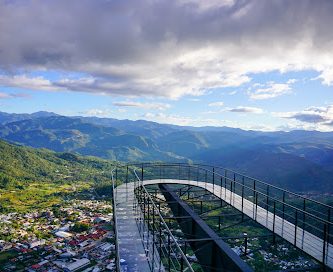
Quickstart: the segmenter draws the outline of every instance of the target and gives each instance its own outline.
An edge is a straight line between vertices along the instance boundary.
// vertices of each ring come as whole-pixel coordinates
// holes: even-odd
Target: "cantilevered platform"
[[[324,241],[320,238],[278,216],[254,203],[242,197],[219,185],[189,180],[165,179],[156,179],[154,180],[144,180],[142,185],[165,184],[180,184],[200,187],[205,189],[229,204],[265,227],[288,241],[314,258],[321,262],[325,258],[325,263],[328,267],[333,268],[333,246],[331,243],[324,246]]]

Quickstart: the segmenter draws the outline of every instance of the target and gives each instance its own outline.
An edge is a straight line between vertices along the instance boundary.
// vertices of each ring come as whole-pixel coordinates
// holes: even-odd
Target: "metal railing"
[[[231,192],[241,197],[241,211],[244,212],[244,204],[247,200],[252,203],[254,207],[254,218],[257,222],[263,215],[259,212],[261,208],[273,214],[273,232],[276,232],[276,222],[280,217],[286,225],[289,221],[294,227],[293,233],[289,233],[293,238],[292,244],[299,247],[297,237],[301,231],[305,231],[313,235],[321,240],[320,245],[310,244],[312,242],[304,240],[301,247],[312,247],[322,256],[318,259],[324,264],[333,263],[333,257],[327,254],[329,245],[333,240],[333,236],[331,232],[333,223],[330,215],[332,207],[328,205],[304,197],[297,194],[257,180],[227,169],[212,167],[205,165],[173,164],[145,163],[133,165],[141,168],[141,180],[158,179],[167,179],[190,180],[212,185],[214,191],[214,186],[218,185],[225,189],[224,193]],[[223,174],[219,173],[223,169]],[[321,212],[324,210],[328,212]]]
[[[151,271],[164,271],[164,269],[168,271],[188,271],[193,272],[192,267],[169,228],[160,212],[160,207],[157,207],[152,198],[144,186],[142,186],[142,181],[139,177],[135,169],[133,170],[137,180],[135,183],[135,194],[137,198],[137,204],[136,208],[137,214],[142,215],[139,217],[138,224],[139,230],[141,234],[146,252],[150,261]]]
[[[115,236],[115,240],[116,258],[116,271],[120,271],[120,258],[119,251],[118,232],[118,227],[116,209],[116,194],[115,187],[114,171],[117,169],[113,169],[111,172],[112,184],[112,192],[113,198],[112,196],[113,212],[114,230]]]
[[[144,180],[163,179],[189,180],[199,182],[203,182],[207,185],[213,186],[213,192],[216,186],[224,189],[219,192],[226,194],[220,197],[231,201],[232,193],[241,197],[240,209],[244,214],[245,204],[250,202],[253,206],[254,215],[253,218],[257,221],[266,217],[259,211],[266,210],[268,219],[268,212],[272,214],[272,221],[273,233],[276,232],[276,222],[281,219],[285,224],[290,223],[294,226],[293,233],[289,233],[293,239],[292,243],[296,246],[300,247],[296,238],[302,233],[306,232],[321,240],[320,245],[310,244],[312,241],[302,241],[302,247],[318,247],[319,260],[324,264],[333,263],[333,257],[328,255],[328,250],[333,240],[332,225],[333,224],[331,215],[333,207],[305,197],[290,191],[282,189],[278,187],[225,168],[198,164],[166,163],[137,163],[120,166],[119,168],[123,172],[119,175],[125,183],[129,182],[130,169],[134,169],[136,178],[131,180],[136,182],[135,188],[142,187],[141,193],[148,194],[146,198],[155,213],[156,208],[149,196],[148,192],[141,185]],[[155,226],[150,224],[150,227]]]
[[[142,181],[137,174],[134,165],[117,165],[119,166],[112,171],[113,193],[114,216],[117,256],[117,271],[121,271],[119,251],[117,222],[116,211],[116,201],[117,197],[115,193],[116,183],[122,180],[123,186],[127,186],[127,184],[133,182],[134,184],[136,198],[133,207],[135,210],[138,229],[140,233],[148,262],[151,271],[183,271],[194,272],[187,258],[178,244],[176,239],[171,232],[163,218],[159,210],[144,186],[142,186]]]

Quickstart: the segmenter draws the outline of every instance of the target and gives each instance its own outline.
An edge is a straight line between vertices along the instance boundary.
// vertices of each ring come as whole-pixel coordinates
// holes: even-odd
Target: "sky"
[[[180,125],[203,126],[225,126],[256,130],[290,130],[297,129],[333,131],[333,5],[331,0],[304,0],[300,1],[276,0],[94,0],[0,0],[0,111],[15,113],[30,113],[38,111],[48,111],[70,116],[94,116],[136,120],[140,119]]]

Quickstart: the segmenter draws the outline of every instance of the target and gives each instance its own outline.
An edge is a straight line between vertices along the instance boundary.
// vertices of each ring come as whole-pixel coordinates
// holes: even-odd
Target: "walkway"
[[[116,188],[116,197],[115,202],[116,208],[114,212],[116,211],[118,232],[119,252],[120,257],[121,271],[131,272],[135,272],[139,271],[142,272],[146,271],[150,271],[150,269],[143,245],[137,225],[135,212],[133,208],[134,200],[134,183],[130,183],[121,185]]]
[[[273,231],[274,219],[273,213],[272,213],[261,207],[257,206],[252,202],[246,199],[243,199],[243,211],[242,208],[242,197],[218,185],[214,185],[209,183],[185,180],[163,179],[157,179],[155,180],[145,180],[143,184],[148,185],[161,183],[170,184],[179,184],[196,186],[204,188],[242,212],[262,225],[272,231]],[[296,234],[296,246],[319,261],[323,261],[323,240],[299,227],[296,228],[295,225],[278,216],[275,216],[275,222],[274,231],[275,233],[291,243],[294,244],[295,240],[295,232]],[[333,269],[333,245],[329,243],[326,249],[325,264],[329,267]]]

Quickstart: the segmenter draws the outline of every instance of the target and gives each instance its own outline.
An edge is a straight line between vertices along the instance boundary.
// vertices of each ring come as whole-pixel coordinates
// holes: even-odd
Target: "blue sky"
[[[71,116],[77,115],[107,117],[136,120],[141,119],[181,125],[203,126],[208,125],[238,127],[245,129],[266,130],[314,129],[331,132],[333,125],[333,54],[331,48],[333,39],[331,31],[324,31],[333,21],[332,15],[333,6],[331,1],[320,1],[314,6],[311,1],[298,2],[294,1],[236,1],[231,0],[211,1],[182,0],[164,1],[84,1],[19,1],[14,2],[0,1],[0,16],[4,22],[0,32],[0,111],[16,113],[30,113],[43,110]],[[275,17],[270,15],[274,11]]]

